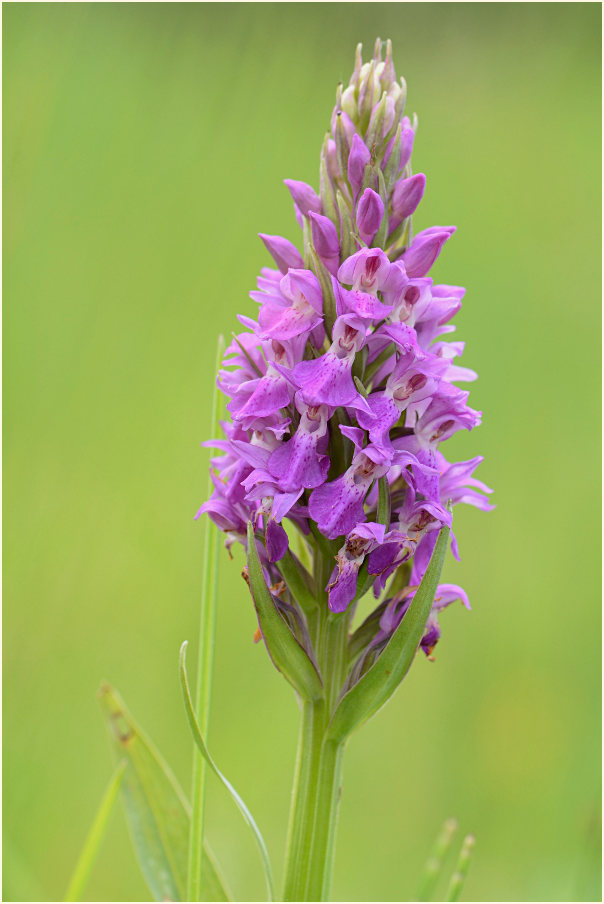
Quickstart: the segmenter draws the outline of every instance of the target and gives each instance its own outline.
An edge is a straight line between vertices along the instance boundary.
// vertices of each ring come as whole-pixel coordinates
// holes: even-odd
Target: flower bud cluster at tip
[[[358,596],[361,576],[381,603],[368,649],[380,650],[404,617],[429,561],[441,526],[451,526],[450,505],[464,502],[489,511],[488,488],[472,475],[482,457],[452,464],[441,454],[441,444],[461,429],[470,430],[480,422],[481,413],[468,406],[468,392],[456,385],[477,379],[473,371],[456,363],[465,343],[442,338],[456,329],[450,322],[461,306],[464,288],[434,283],[428,273],[456,227],[431,227],[413,236],[411,218],[422,198],[427,178],[411,171],[411,156],[418,121],[405,116],[406,84],[395,76],[391,45],[377,42],[372,60],[363,64],[359,45],[349,86],[338,88],[330,129],[321,149],[318,192],[304,182],[285,180],[302,233],[299,247],[278,235],[260,234],[277,267],[263,269],[251,297],[259,307],[257,319],[238,317],[244,328],[227,349],[217,384],[229,399],[230,420],[222,423],[225,438],[207,443],[223,453],[212,461],[214,493],[201,508],[227,535],[227,545],[246,542],[246,522],[254,523],[268,585],[279,585],[282,577],[276,565],[289,550],[284,518],[313,543],[318,533],[335,553],[335,566],[325,589],[332,612],[344,612]],[[428,654],[440,636],[437,611],[457,599],[469,608],[466,593],[456,585],[440,584],[421,645]],[[388,489],[388,517],[380,517],[379,484]],[[452,533],[452,553],[458,558],[457,541]]]

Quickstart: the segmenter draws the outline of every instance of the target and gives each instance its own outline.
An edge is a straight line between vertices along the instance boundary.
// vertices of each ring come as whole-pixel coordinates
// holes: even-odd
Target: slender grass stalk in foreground
[[[475,839],[473,835],[467,835],[464,840],[457,865],[456,870],[451,879],[446,899],[449,902],[454,902],[459,900],[468,872],[471,858],[475,844]]]
[[[418,889],[417,900],[421,902],[430,901],[443,868],[444,860],[450,849],[454,835],[457,829],[457,821],[451,818],[446,820],[436,841],[429,857],[425,865]]]
[[[247,806],[232,785],[218,768],[208,750],[200,729],[195,713],[189,687],[186,669],[186,655],[187,641],[181,645],[180,658],[180,677],[187,716],[195,742],[201,754],[211,770],[226,788],[240,811],[246,823],[250,828],[260,852],[267,885],[268,900],[272,902],[275,897],[271,864],[265,842],[260,831]]]
[[[197,722],[204,737],[208,735],[210,704],[217,587],[217,568],[219,545],[218,533],[207,521],[204,532],[199,647],[195,701]],[[206,776],[207,765],[197,745],[193,745],[192,806],[187,875],[187,901],[201,901],[201,888],[203,856]],[[220,405],[218,387],[214,387],[212,407],[212,427],[214,438],[219,435]],[[224,338],[219,336],[217,350],[217,370],[224,351]],[[210,476],[208,484],[211,493],[213,484]]]
[[[74,902],[80,900],[85,886],[99,851],[115,801],[117,797],[126,765],[126,761],[119,761],[106,789],[86,839],[82,850],[69,883],[65,898],[65,902]]]

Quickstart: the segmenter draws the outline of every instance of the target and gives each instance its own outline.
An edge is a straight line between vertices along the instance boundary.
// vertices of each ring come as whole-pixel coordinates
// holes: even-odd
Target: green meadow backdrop
[[[474,610],[448,609],[433,663],[420,656],[396,698],[348,744],[333,900],[409,900],[440,823],[451,814],[478,839],[465,893],[467,901],[600,900],[599,852],[600,798],[599,388],[600,302],[600,5],[587,4],[26,4],[4,3],[4,901],[59,900],[113,765],[96,695],[102,678],[116,685],[188,789],[192,749],[178,685],[177,660],[181,640],[197,644],[202,528],[192,518],[204,497],[208,454],[199,444],[208,436],[216,338],[237,328],[236,313],[256,310],[247,295],[268,258],[256,232],[298,234],[284,177],[318,182],[318,156],[339,80],[349,77],[358,40],[370,51],[376,36],[393,38],[397,70],[409,82],[408,109],[420,117],[413,165],[429,179],[415,227],[454,223],[459,227],[435,268],[435,278],[468,287],[456,334],[468,344],[463,363],[480,371],[470,402],[485,413],[482,427],[451,442],[450,456],[486,455],[479,476],[495,488],[496,511],[456,510],[462,563],[447,562],[446,577],[467,587]],[[221,558],[210,747],[257,817],[280,875],[299,717],[293,695],[254,640],[255,618],[241,574],[242,557]],[[261,900],[265,890],[254,843],[224,790],[209,778],[208,833],[238,900]],[[90,901],[143,901],[149,896],[134,859],[121,806],[116,810],[86,893]]]

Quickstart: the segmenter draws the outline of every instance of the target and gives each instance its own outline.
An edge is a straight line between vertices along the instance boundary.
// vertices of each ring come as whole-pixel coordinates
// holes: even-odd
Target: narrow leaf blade
[[[328,736],[335,740],[342,740],[379,710],[389,699],[403,679],[412,662],[420,642],[434,599],[446,551],[450,529],[442,527],[435,548],[421,583],[406,614],[382,653],[365,675],[342,698],[335,712],[328,730]]]
[[[312,580],[308,574],[306,581],[304,575],[303,566],[288,549],[285,556],[275,564],[285,581],[291,594],[302,609],[307,615],[316,612],[318,608],[318,602],[315,594],[308,583]]]
[[[386,475],[378,479],[378,498],[377,521],[385,527],[388,532],[390,527],[391,511],[390,489]]]
[[[186,901],[186,884],[190,807],[174,775],[159,753],[131,716],[117,692],[105,683],[100,690],[101,705],[109,727],[113,745],[119,758],[126,762],[121,784],[121,792],[135,852],[145,879],[153,896],[156,901]],[[203,890],[204,901],[228,901],[229,899],[209,851],[204,859],[206,885]]]
[[[248,570],[252,595],[264,641],[270,656],[277,669],[282,673],[303,698],[310,700],[320,700],[323,695],[322,683],[316,668],[277,610],[266,583],[259,558],[252,523],[248,521]]]
[[[198,718],[204,731],[207,735],[209,724],[214,640],[215,631],[219,551],[219,530],[207,517],[204,526],[202,583],[200,609],[199,657],[196,686],[196,699]],[[199,901],[202,897],[204,839],[205,797],[206,764],[194,746],[191,794],[191,811],[186,892],[188,901]],[[220,436],[220,421],[223,411],[222,397],[215,383],[212,404],[212,436]],[[215,372],[219,372],[224,352],[224,339],[219,335],[217,344]],[[211,496],[213,488],[211,468],[208,478],[207,499]],[[239,340],[235,337],[238,344],[243,349]],[[212,457],[216,450],[211,450]]]
[[[180,667],[179,671],[186,712],[196,745],[209,767],[226,788],[240,811],[246,823],[250,828],[260,852],[270,902],[274,900],[274,886],[269,855],[262,835],[252,815],[242,799],[231,784],[221,772],[216,765],[208,750],[202,735],[195,713],[189,687],[186,669],[186,655],[187,641],[181,645],[180,656]]]
[[[475,839],[473,835],[468,835],[464,840],[457,865],[456,870],[452,876],[448,891],[446,900],[449,902],[454,902],[459,900],[468,872],[471,858],[475,844]]]
[[[65,898],[65,902],[72,902],[79,901],[97,856],[120,786],[126,764],[122,759],[117,765],[106,789],[85,841],[71,878]]]
[[[457,829],[457,821],[450,817],[443,825],[429,857],[425,865],[418,889],[417,900],[421,902],[430,901],[442,872],[444,860],[451,846],[454,835]]]

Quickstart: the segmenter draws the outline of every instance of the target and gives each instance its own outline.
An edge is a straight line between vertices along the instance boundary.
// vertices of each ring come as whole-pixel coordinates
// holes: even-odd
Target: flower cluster
[[[477,374],[457,363],[465,343],[443,339],[456,328],[450,322],[462,304],[464,288],[433,283],[428,273],[456,227],[431,227],[412,236],[411,218],[424,193],[426,176],[412,173],[410,161],[417,124],[404,115],[405,81],[397,82],[389,41],[383,61],[380,41],[370,62],[363,64],[359,47],[350,84],[339,93],[320,156],[320,193],[301,181],[286,180],[301,231],[300,247],[279,236],[260,234],[277,267],[263,269],[251,297],[259,307],[257,320],[241,315],[244,328],[227,349],[217,384],[229,399],[230,421],[223,423],[225,438],[206,443],[222,451],[213,461],[214,493],[201,508],[227,535],[227,544],[246,543],[246,523],[254,523],[269,586],[282,582],[279,564],[288,551],[292,531],[306,539],[312,552],[327,551],[336,561],[325,588],[331,612],[344,612],[371,587],[378,601],[367,648],[378,653],[404,617],[429,561],[440,527],[451,526],[451,507],[462,501],[488,511],[487,487],[472,476],[481,458],[450,464],[442,454],[441,444],[461,429],[470,430],[480,422],[480,413],[468,406],[468,392],[456,385],[474,380]],[[439,638],[438,611],[456,599],[469,606],[463,589],[447,584],[439,586],[421,645],[427,654]],[[297,607],[287,588],[274,592],[282,610]],[[458,557],[456,540],[452,534],[453,554]]]

